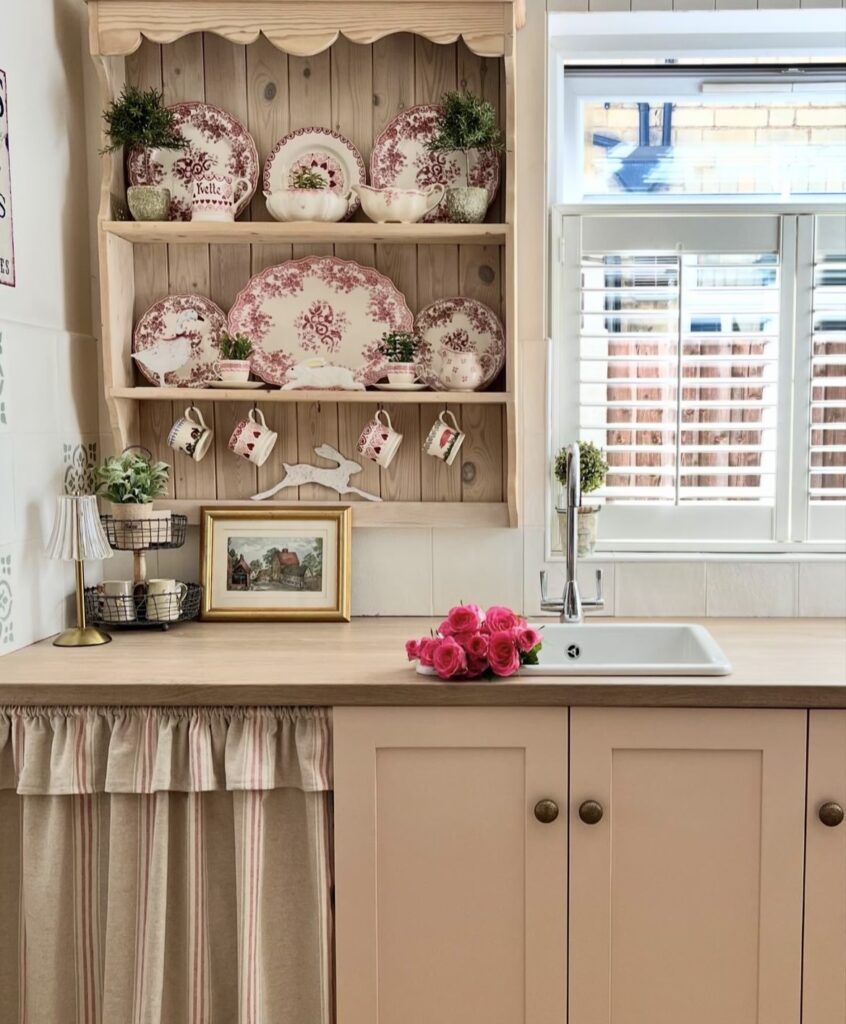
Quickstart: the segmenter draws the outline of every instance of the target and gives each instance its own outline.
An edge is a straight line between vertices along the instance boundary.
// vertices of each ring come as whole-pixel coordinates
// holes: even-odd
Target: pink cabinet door
[[[334,711],[337,970],[338,1024],[564,1024],[566,1007],[567,714],[565,709],[447,708],[339,708]],[[555,821],[540,823],[533,812],[537,801],[554,800],[561,809]]]
[[[810,711],[808,762],[807,852],[805,904],[804,983],[804,1009],[803,1024],[842,1024],[846,1019],[846,821],[839,821],[838,808],[846,809],[846,711]]]
[[[800,1012],[806,715],[804,711],[573,708],[571,712],[570,905],[570,1024],[799,1024]],[[596,807],[579,808],[588,800],[601,805],[601,819]]]

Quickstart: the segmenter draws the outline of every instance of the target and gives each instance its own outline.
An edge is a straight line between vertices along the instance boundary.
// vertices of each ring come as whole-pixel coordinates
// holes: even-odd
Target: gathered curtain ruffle
[[[323,708],[304,708],[40,707],[0,707],[0,790],[13,790],[22,795],[151,794],[161,792],[257,791],[290,788],[308,792],[324,792],[332,790],[331,710]]]

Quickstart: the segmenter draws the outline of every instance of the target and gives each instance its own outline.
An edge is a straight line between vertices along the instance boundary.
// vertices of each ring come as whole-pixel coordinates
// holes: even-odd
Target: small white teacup
[[[393,427],[388,413],[384,409],[379,409],[373,419],[366,424],[362,431],[357,444],[358,453],[373,461],[382,467],[387,468],[396,454],[403,439],[403,435],[396,431]]]
[[[130,580],[105,580],[96,585],[98,597],[99,614],[103,621],[119,623],[135,621],[137,617],[137,610],[135,600],[135,583]]]
[[[264,465],[279,436],[267,426],[264,415],[260,409],[251,409],[247,418],[237,424],[229,441],[229,449],[238,455],[259,466]]]
[[[251,363],[249,359],[244,360],[228,359],[222,359],[215,362],[212,369],[221,381],[239,382],[248,380],[251,372]]]
[[[435,422],[429,432],[423,446],[423,450],[428,454],[443,461],[448,465],[452,465],[466,436],[461,430],[453,413],[449,410],[444,410]],[[447,418],[451,419],[451,423],[447,422]]]
[[[167,442],[169,446],[175,450],[181,451],[198,462],[202,459],[207,452],[213,438],[213,432],[206,424],[200,411],[196,406],[191,406],[185,410],[184,416],[178,419],[173,425],[168,435]]]
[[[186,584],[172,579],[149,579],[146,585],[146,619],[154,621],[176,621],[181,614],[188,589]]]

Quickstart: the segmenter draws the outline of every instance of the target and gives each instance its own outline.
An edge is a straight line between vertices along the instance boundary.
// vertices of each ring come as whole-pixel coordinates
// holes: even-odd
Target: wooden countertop
[[[703,621],[733,663],[733,674],[726,677],[557,677],[447,684],[418,676],[404,659],[404,640],[427,634],[437,619],[358,619],[348,624],[199,623],[173,628],[169,632],[115,631],[113,643],[100,648],[60,649],[46,640],[0,659],[0,704],[189,705],[527,705],[542,706],[593,705],[813,707],[846,707],[846,622],[834,619],[711,619]]]

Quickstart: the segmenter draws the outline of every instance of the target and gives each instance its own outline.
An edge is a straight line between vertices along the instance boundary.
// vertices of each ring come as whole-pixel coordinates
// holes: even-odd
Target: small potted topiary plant
[[[592,442],[579,441],[580,459],[580,482],[582,495],[590,494],[601,488],[605,481],[609,468],[604,452]],[[578,556],[590,555],[595,548],[598,523],[597,518],[601,505],[583,505],[579,508],[578,541]],[[559,450],[556,456],[554,470],[556,480],[563,491],[567,484],[566,447]],[[567,512],[563,499],[560,494],[557,509],[562,548],[566,548]]]
[[[383,334],[379,347],[379,351],[387,363],[386,371],[389,384],[409,385],[414,383],[418,373],[418,368],[415,360],[415,356],[420,344],[419,336],[412,332],[402,331],[391,331]]]
[[[103,113],[105,132],[110,144],[101,151],[107,153],[123,148],[126,152],[138,146],[148,152],[157,149],[179,149],[188,144],[178,129],[174,112],[163,106],[161,93],[153,88],[143,91],[134,86],[125,86],[119,97],[111,102]],[[170,190],[156,185],[138,185],[127,188],[127,202],[131,213],[136,220],[150,221],[167,220],[169,216]]]
[[[462,152],[466,184],[447,188],[444,204],[450,221],[460,223],[479,223],[485,218],[489,201],[488,193],[485,188],[471,184],[470,152],[500,151],[503,145],[502,134],[496,123],[496,112],[489,102],[468,92],[451,91],[444,94],[441,101],[441,113],[427,148],[433,152]]]
[[[225,330],[219,337],[219,347],[220,359],[215,363],[214,368],[221,381],[236,382],[247,381],[250,375],[251,367],[250,357],[254,349],[251,340],[241,333],[231,334]]]
[[[109,458],[95,470],[96,493],[112,502],[112,514],[115,521],[115,533],[119,549],[129,549],[147,547],[143,524],[153,518],[170,518],[170,512],[154,512],[154,500],[167,492],[170,468],[166,462],[153,462],[151,453],[146,449],[141,448],[138,454],[135,449],[129,448],[120,454]]]

